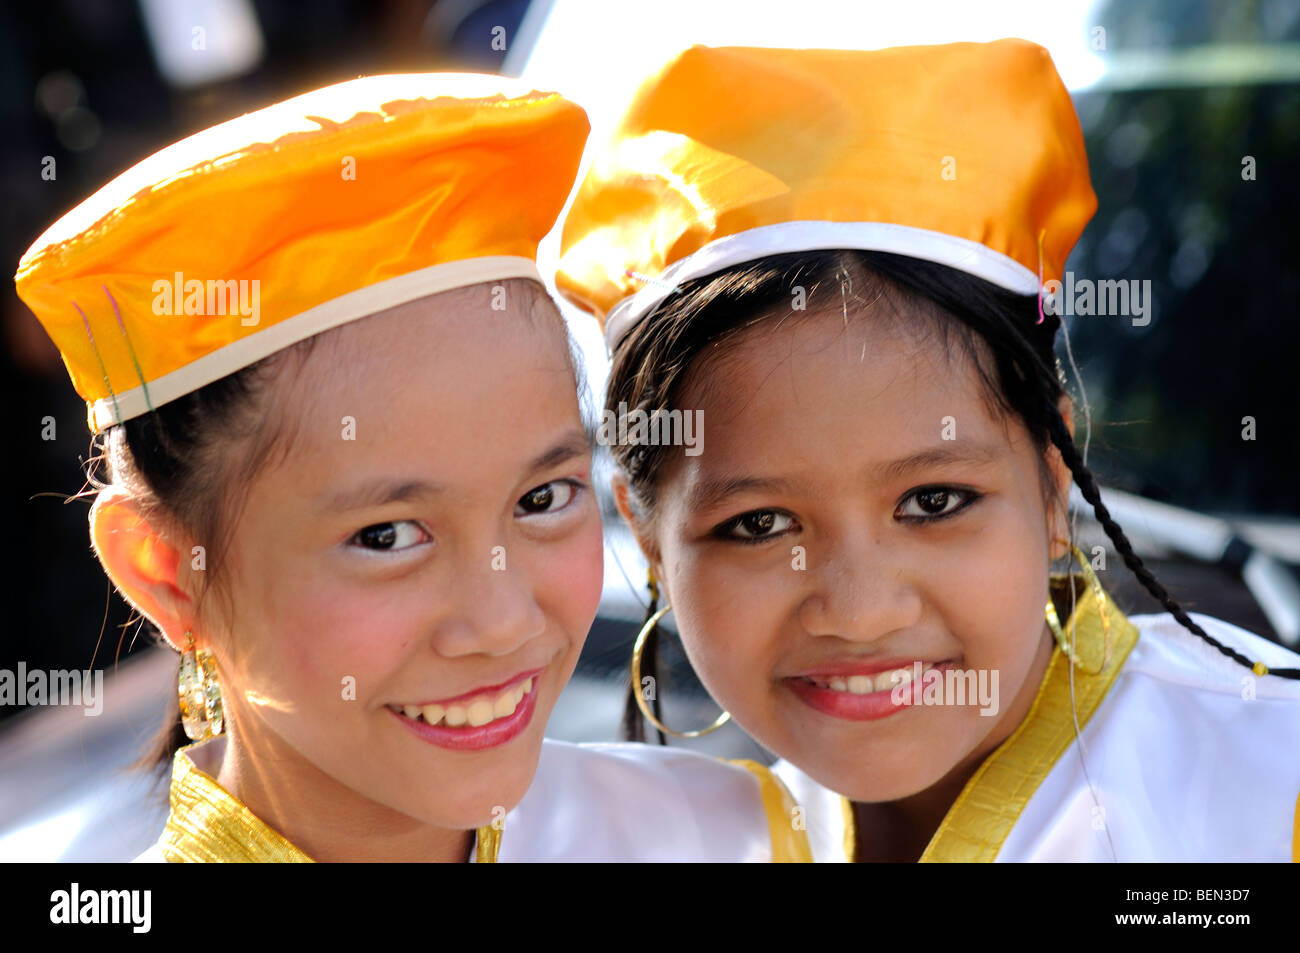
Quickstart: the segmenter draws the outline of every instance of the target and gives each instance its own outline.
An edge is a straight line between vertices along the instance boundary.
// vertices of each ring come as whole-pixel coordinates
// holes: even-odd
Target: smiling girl
[[[430,74],[365,78],[305,95],[197,134],[138,164],[58,221],[21,261],[17,288],[58,344],[102,442],[108,470],[90,512],[91,540],[112,581],[182,656],[178,691],[184,731],[197,743],[175,753],[167,828],[145,859],[179,861],[666,859],[768,860],[797,850],[782,787],[761,768],[719,764],[699,756],[664,758],[634,747],[588,748],[543,741],[546,721],[576,663],[601,592],[602,535],[568,334],[535,269],[535,251],[568,194],[588,129],[583,110],[559,97],[484,76]]]
[[[559,288],[602,318],[614,358],[607,407],[701,414],[703,452],[642,443],[617,444],[615,493],[665,599],[644,632],[671,606],[689,658],[709,692],[756,739],[785,760],[777,768],[805,809],[817,860],[1285,860],[1292,856],[1300,777],[1300,658],[1263,638],[1179,607],[1148,571],[1108,512],[1074,442],[1073,411],[1053,349],[1061,321],[1039,302],[1095,208],[1081,134],[1068,96],[1044,50],[1020,40],[869,52],[691,48],[645,85],[582,186],[565,225]],[[1123,561],[1169,613],[1125,618],[1073,543],[1066,500],[1076,482]],[[1074,555],[1083,576],[1051,576],[1052,562]]]

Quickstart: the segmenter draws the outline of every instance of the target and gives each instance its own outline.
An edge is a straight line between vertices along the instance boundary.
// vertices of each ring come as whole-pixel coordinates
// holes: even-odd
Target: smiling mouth
[[[896,687],[908,684],[914,680],[916,673],[913,665],[880,672],[873,675],[831,676],[801,676],[794,680],[822,689],[847,694],[866,695],[884,691],[891,691]],[[922,664],[921,671],[922,675],[942,663],[927,662]]]
[[[411,721],[427,725],[454,728],[478,728],[513,715],[521,703],[533,690],[537,678],[531,677],[522,682],[498,692],[488,692],[450,704],[404,705],[387,705],[396,714]]]

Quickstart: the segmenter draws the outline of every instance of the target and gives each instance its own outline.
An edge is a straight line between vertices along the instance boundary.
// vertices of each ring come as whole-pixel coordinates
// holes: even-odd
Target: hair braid
[[[1134,551],[1130,541],[1103,503],[1094,476],[1084,463],[1059,411],[1049,400],[1045,400],[1049,434],[1087,502],[1091,504],[1096,517],[1125,563],[1143,585],[1180,624],[1225,655],[1249,669],[1255,669],[1255,663],[1237,651],[1224,645],[1204,631],[1169,594]],[[1300,669],[1269,669],[1267,673],[1287,678],[1300,679]]]

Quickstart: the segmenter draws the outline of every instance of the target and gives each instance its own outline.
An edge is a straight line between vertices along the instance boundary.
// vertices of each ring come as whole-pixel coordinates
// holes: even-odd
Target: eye
[[[722,538],[746,543],[759,542],[779,536],[789,531],[795,524],[794,517],[774,510],[755,510],[741,515],[721,524],[714,533]]]
[[[388,552],[406,550],[418,545],[432,541],[432,537],[418,522],[408,520],[374,524],[364,528],[352,536],[348,544],[372,551]]]
[[[916,522],[928,522],[947,518],[968,507],[979,499],[980,495],[972,491],[953,487],[935,486],[921,488],[913,491],[905,497],[895,512],[896,518]]]
[[[523,517],[551,514],[563,510],[570,504],[582,487],[574,481],[560,480],[541,485],[525,493],[518,501],[515,508],[515,517]]]

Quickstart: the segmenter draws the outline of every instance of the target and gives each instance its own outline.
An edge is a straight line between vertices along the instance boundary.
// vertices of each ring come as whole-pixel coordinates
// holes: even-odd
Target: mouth
[[[821,713],[852,721],[875,720],[899,713],[913,704],[912,683],[931,670],[944,670],[952,666],[952,661],[930,662],[915,660],[908,664],[879,671],[836,674],[813,672],[783,679],[784,684],[804,703]]]
[[[459,750],[479,750],[504,744],[522,732],[530,722],[535,708],[542,670],[538,669],[518,676],[506,683],[437,702],[390,704],[386,706],[391,714],[423,740],[441,747]]]
[[[881,671],[871,674],[854,674],[845,676],[812,674],[799,677],[809,684],[832,691],[863,695],[889,690],[912,681],[917,675],[915,668],[916,661],[906,665]],[[932,662],[921,662],[921,675],[940,664]]]

